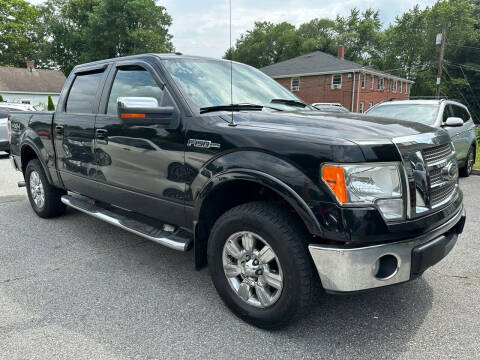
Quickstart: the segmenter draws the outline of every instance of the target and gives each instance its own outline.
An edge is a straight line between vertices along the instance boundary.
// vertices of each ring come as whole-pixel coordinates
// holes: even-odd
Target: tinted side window
[[[8,111],[4,110],[0,110],[0,119],[3,118],[7,118],[8,116]]]
[[[451,105],[447,104],[444,109],[443,114],[443,122],[447,122],[445,121],[450,117],[455,116],[452,113]]]
[[[465,121],[463,122],[468,121],[469,117],[465,109],[459,106],[453,105],[452,106],[454,114],[453,116],[459,117],[460,118],[464,120]]]
[[[90,114],[93,113],[93,105],[94,105],[98,87],[103,76],[103,72],[97,72],[95,73],[83,74],[76,76],[68,97],[66,105],[66,112],[73,113],[86,113]]]
[[[122,97],[155,97],[160,105],[163,97],[163,90],[158,85],[150,73],[143,68],[138,66],[129,66],[127,67],[123,67],[118,69],[112,86],[109,98],[107,110],[107,114],[113,115],[117,115],[117,98]]]
[[[462,117],[465,123],[466,122],[469,120],[470,120],[470,115],[466,109],[464,108],[462,108],[463,117]]]

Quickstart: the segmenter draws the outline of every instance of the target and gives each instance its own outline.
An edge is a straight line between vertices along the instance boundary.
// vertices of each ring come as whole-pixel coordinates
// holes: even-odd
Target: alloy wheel
[[[472,149],[469,153],[467,161],[467,169],[469,175],[472,171],[475,159],[474,160],[474,155]]]
[[[283,275],[281,266],[278,258],[270,245],[259,235],[249,231],[243,231],[232,234],[227,240],[224,246],[222,254],[222,260],[224,272],[229,284],[238,297],[250,305],[261,308],[266,308],[272,306],[279,298],[281,294],[283,286]]]
[[[39,175],[37,171],[32,171],[30,174],[29,184],[30,190],[31,195],[36,206],[40,209],[45,205],[45,194],[43,185]]]

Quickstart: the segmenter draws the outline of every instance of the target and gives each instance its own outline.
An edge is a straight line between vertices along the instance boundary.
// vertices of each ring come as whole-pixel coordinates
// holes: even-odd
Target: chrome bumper
[[[399,242],[354,248],[339,247],[328,245],[320,245],[312,244],[308,247],[318,272],[324,289],[331,292],[348,292],[357,291],[405,282],[412,278],[412,251],[421,245],[443,239],[448,232],[461,221],[465,221],[465,211],[463,205],[454,217],[436,229],[420,237]],[[455,243],[459,233],[454,233],[451,240],[452,245],[441,254],[442,259],[448,253]]]

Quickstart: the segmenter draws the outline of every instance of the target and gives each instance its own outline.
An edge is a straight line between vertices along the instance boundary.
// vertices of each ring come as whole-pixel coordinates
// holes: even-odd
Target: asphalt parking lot
[[[150,242],[73,210],[55,220],[44,220],[35,216],[25,197],[25,189],[16,189],[16,182],[22,177],[11,169],[7,157],[0,155],[0,359],[97,359],[229,358],[244,359],[275,358],[436,359],[477,359],[480,352],[480,175],[461,180],[468,217],[464,233],[450,255],[414,282],[376,290],[353,296],[322,295],[307,318],[291,327],[278,331],[259,330],[237,319],[221,302],[210,280],[207,268],[197,273],[193,266],[193,253],[180,253]]]

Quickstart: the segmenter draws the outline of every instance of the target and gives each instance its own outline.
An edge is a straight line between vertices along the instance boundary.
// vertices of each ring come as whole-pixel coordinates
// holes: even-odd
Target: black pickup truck
[[[68,206],[178,251],[194,250],[197,269],[208,264],[216,290],[233,312],[250,323],[267,328],[283,326],[309,310],[310,301],[317,298],[322,291],[314,291],[319,284],[329,293],[353,292],[410,281],[443,258],[454,246],[465,222],[465,212],[459,187],[457,162],[449,136],[445,131],[419,124],[351,114],[322,113],[305,104],[273,80],[252,67],[226,61],[171,54],[149,54],[106,60],[77,66],[68,77],[55,112],[14,113],[10,115],[11,160],[14,167],[23,172],[31,207],[42,218],[61,215]]]

